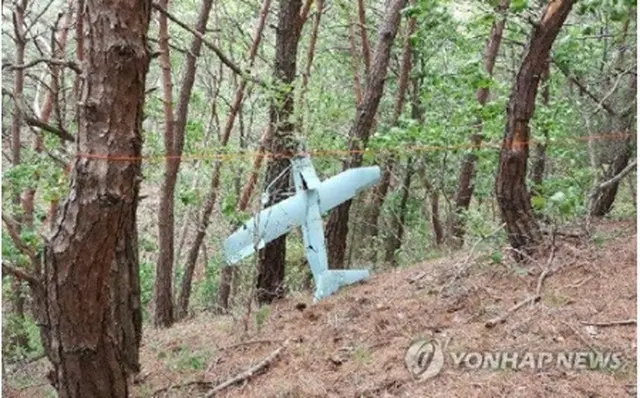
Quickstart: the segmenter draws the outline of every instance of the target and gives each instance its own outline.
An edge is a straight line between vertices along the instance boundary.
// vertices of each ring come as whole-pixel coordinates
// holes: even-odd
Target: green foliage
[[[143,310],[143,316],[146,320],[149,315],[148,310],[148,306],[151,301],[153,297],[153,292],[155,276],[155,264],[148,261],[142,261],[140,264],[141,297],[141,302]]]

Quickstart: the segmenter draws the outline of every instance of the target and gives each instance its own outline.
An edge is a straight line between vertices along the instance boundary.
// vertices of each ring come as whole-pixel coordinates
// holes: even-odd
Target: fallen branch
[[[564,321],[560,321],[564,324],[587,346],[594,352],[600,351],[590,342],[575,328],[570,324]]]
[[[584,325],[586,325],[602,327],[615,326],[632,325],[636,325],[636,319],[629,319],[625,320],[620,320],[604,322],[599,322],[579,321]]]
[[[492,328],[499,324],[504,323],[509,316],[517,311],[521,308],[530,303],[534,303],[540,300],[541,296],[536,294],[525,299],[518,303],[512,307],[506,312],[500,316],[492,319],[484,323],[486,328]]]
[[[287,346],[289,340],[286,340],[284,344],[261,361],[255,365],[233,377],[218,385],[206,394],[206,398],[210,398],[215,396],[218,393],[228,387],[239,382],[247,380],[252,377],[255,373],[271,364],[278,356],[283,349]]]

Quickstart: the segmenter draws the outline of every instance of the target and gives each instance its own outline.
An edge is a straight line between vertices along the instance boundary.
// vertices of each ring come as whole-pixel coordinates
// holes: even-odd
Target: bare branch
[[[221,62],[231,69],[235,73],[242,77],[243,79],[251,81],[262,86],[267,87],[267,84],[258,78],[250,75],[248,71],[244,71],[230,59],[215,45],[206,39],[203,34],[190,27],[165,9],[156,3],[152,3],[152,7],[164,15],[172,21],[195,36],[201,39],[203,43],[217,55]]]
[[[599,99],[575,76],[568,71],[565,67],[556,61],[552,59],[553,64],[556,65],[563,75],[575,84],[579,88],[581,92],[585,94],[603,109],[612,116],[617,116],[617,112],[614,111],[610,106]]]
[[[17,222],[5,214],[2,214],[2,219],[10,236],[16,247],[20,252],[29,257],[32,261],[36,261],[37,257],[35,250],[28,245],[20,236],[18,231],[19,227]]]
[[[35,276],[28,272],[20,269],[11,265],[4,261],[2,261],[2,268],[3,274],[9,274],[15,277],[20,280],[26,281],[31,285],[37,285],[41,284],[41,280]]]
[[[49,124],[43,122],[39,119],[28,115],[24,115],[24,119],[27,124],[31,126],[36,127],[53,134],[57,136],[61,139],[65,141],[74,142],[75,140],[74,136],[69,133],[66,129],[62,128],[57,128]]]
[[[605,189],[612,185],[616,184],[618,182],[623,178],[637,166],[637,160],[635,160],[629,164],[618,174],[609,180],[602,183],[596,188],[596,193]]]
[[[9,71],[18,70],[22,70],[33,67],[37,65],[42,63],[46,63],[49,65],[65,66],[71,69],[78,74],[82,74],[82,70],[78,64],[73,61],[61,59],[42,58],[38,58],[25,64],[19,65],[14,65],[9,63],[3,64],[2,69],[6,69]]]

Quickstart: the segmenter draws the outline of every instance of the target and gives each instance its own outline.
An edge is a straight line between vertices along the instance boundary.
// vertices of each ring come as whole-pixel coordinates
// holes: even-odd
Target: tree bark
[[[61,206],[52,236],[45,249],[46,304],[41,309],[44,316],[42,330],[47,354],[53,365],[52,379],[60,397],[128,397],[127,377],[140,370],[138,352],[141,336],[140,287],[136,219],[139,185],[142,177],[139,160],[117,161],[96,157],[78,157],[75,162],[70,193]],[[115,0],[107,3],[88,0],[82,17],[85,23],[85,75],[78,117],[77,153],[115,157],[140,158],[142,145],[141,123],[149,58],[147,39],[151,1]]]
[[[574,2],[570,0],[555,0],[548,4],[539,23],[535,27],[513,87],[507,109],[507,120],[496,182],[496,195],[503,221],[505,222],[510,243],[513,248],[527,252],[532,252],[542,239],[536,219],[534,218],[529,194],[526,187],[526,181],[530,134],[529,122],[535,112],[535,100],[540,78],[544,71],[551,47],[570,11]]]
[[[222,162],[217,160],[214,167],[213,174],[203,207],[197,232],[192,245],[189,251],[181,284],[180,295],[178,299],[178,318],[181,319],[187,314],[191,291],[193,274],[202,242],[203,242],[213,209],[217,200],[220,181]],[[243,79],[237,88],[235,93],[234,100],[225,124],[221,139],[220,146],[225,147],[229,140],[235,120],[243,102],[247,80]],[[271,0],[264,0],[260,13],[260,20],[255,32],[253,42],[249,52],[249,66],[252,66],[258,51],[270,5]]]
[[[289,171],[285,172],[296,149],[296,144],[294,134],[295,125],[292,119],[294,108],[294,100],[293,83],[295,79],[297,51],[302,22],[300,18],[301,0],[281,0],[277,28],[274,73],[275,80],[281,85],[287,87],[285,93],[271,100],[269,113],[271,126],[273,133],[269,144],[270,152],[280,155],[276,158],[271,158],[268,163],[265,180],[267,184],[272,184],[267,207],[271,206],[287,198],[286,193],[290,190]],[[259,251],[256,298],[259,304],[266,304],[283,295],[283,286],[285,267],[286,245],[286,235],[266,244],[264,248]]]
[[[366,20],[365,7],[364,0],[358,0],[358,17],[359,21],[360,33],[362,48],[362,52],[365,68],[365,75],[369,75],[371,60],[371,54],[367,31],[366,28]]]
[[[476,151],[479,149],[482,142],[482,120],[478,120],[477,125],[477,131],[470,136],[472,147],[471,151],[466,154],[463,160],[458,181],[458,186],[455,198],[455,211],[452,228],[453,243],[458,246],[462,246],[465,230],[465,226],[464,217],[469,208],[474,189],[475,167],[477,159]],[[485,48],[485,70],[488,75],[492,77],[495,63],[499,50],[506,20],[506,16],[502,16],[508,9],[510,4],[510,0],[502,0],[496,8],[496,12],[500,14],[492,25],[490,36]],[[478,102],[482,108],[486,104],[489,94],[489,88],[485,87],[482,87],[477,90],[476,96]]]
[[[372,193],[371,203],[369,203],[364,214],[364,223],[363,240],[368,241],[375,238],[378,234],[378,221],[389,187],[391,181],[391,177],[396,160],[394,156],[390,155],[383,163],[382,167],[383,171],[380,182],[376,185]],[[409,77],[412,67],[412,54],[411,37],[414,33],[416,28],[416,17],[411,17],[408,21],[406,34],[404,39],[402,61],[398,84],[398,89],[395,101],[391,125],[396,125],[402,113],[409,83]],[[376,250],[371,250],[372,261],[376,262]]]
[[[384,19],[379,31],[379,38],[372,63],[362,104],[357,107],[356,120],[349,134],[349,150],[351,154],[350,158],[345,165],[345,169],[359,167],[362,163],[362,150],[366,147],[379,103],[383,94],[391,50],[400,22],[400,13],[407,0],[392,0],[387,8]],[[328,221],[326,234],[328,249],[329,268],[334,269],[344,268],[344,262],[346,251],[346,242],[348,230],[349,213],[352,201],[349,200],[336,208],[332,211]]]
[[[592,217],[603,217],[611,211],[616,198],[620,182],[616,181],[611,184],[603,188],[593,187],[596,193],[591,201],[589,212]],[[623,171],[627,166],[632,156],[633,152],[631,138],[626,138],[621,149],[616,153],[611,165],[608,168],[604,176],[603,181],[609,181]],[[633,112],[630,112],[626,115],[616,116],[614,119],[624,133],[629,133],[633,130],[634,122]],[[636,95],[636,84],[637,78],[634,74],[631,79],[626,103],[632,103]]]
[[[158,235],[159,251],[156,269],[156,277],[154,287],[154,314],[153,321],[155,327],[168,327],[173,323],[172,286],[174,255],[174,194],[177,175],[174,141],[173,93],[173,85],[172,81],[169,43],[168,22],[165,14],[159,13],[158,17],[159,31],[159,47],[160,53],[159,60],[161,71],[163,90],[163,104],[165,124],[164,144],[167,157],[165,161],[165,176],[161,191],[158,215]],[[168,4],[168,0],[159,0],[159,4],[166,9]]]
[[[402,191],[402,196],[397,216],[392,218],[390,228],[392,233],[386,241],[385,262],[394,266],[397,266],[397,259],[396,252],[401,248],[404,231],[407,207],[410,194],[410,186],[413,173],[413,160],[410,156],[407,161],[406,170],[401,189]]]
[[[28,337],[24,328],[25,313],[24,309],[25,305],[25,299],[21,281],[13,276],[11,298],[13,310],[18,321],[19,325],[15,331],[15,336],[14,344],[25,347],[28,341]],[[26,40],[24,30],[24,18],[28,2],[23,0],[14,3],[13,19],[16,51],[16,64],[23,65],[24,63]],[[11,128],[11,142],[12,166],[18,166],[21,162],[21,130],[23,121],[23,117],[21,107],[14,105]],[[13,90],[14,100],[19,103],[23,102],[24,80],[24,69],[17,69],[14,73],[14,85]],[[29,206],[28,198],[32,189],[28,189],[25,197],[23,194],[22,203],[25,212],[24,217],[28,223],[32,223],[33,217],[33,201],[32,199]],[[16,204],[21,202],[20,193],[16,193],[12,199]]]
[[[538,142],[535,149],[535,154],[531,172],[532,188],[531,192],[532,196],[540,194],[540,188],[543,181],[546,163],[546,153],[549,137],[549,132],[547,128],[544,128],[542,132],[543,133],[544,141]],[[542,93],[542,102],[545,107],[549,107],[549,98],[550,100],[549,88],[550,63],[547,62],[545,68],[542,78],[544,85]]]
[[[609,213],[613,207],[619,186],[619,180],[603,188],[598,189],[597,182],[592,191],[595,193],[590,201],[590,206],[589,211],[591,217],[603,217]],[[623,146],[615,155],[611,164],[605,173],[602,181],[609,181],[624,170],[632,156],[633,152],[630,137],[624,141]],[[621,131],[630,133],[633,129],[634,121],[634,112],[631,111],[626,114],[618,112],[610,118],[619,126]],[[615,62],[619,70],[623,68],[626,50],[625,41],[629,26],[630,16],[625,22],[623,26],[621,39],[619,43],[619,49]],[[636,92],[637,76],[635,74],[630,80],[629,89],[627,92],[627,101],[623,101],[624,106],[632,102],[636,99]]]
[[[355,98],[356,102],[356,106],[359,106],[362,102],[363,97],[362,90],[360,72],[359,59],[358,54],[356,49],[355,34],[353,26],[353,22],[350,18],[349,23],[349,38],[351,57],[353,73],[354,83]]]

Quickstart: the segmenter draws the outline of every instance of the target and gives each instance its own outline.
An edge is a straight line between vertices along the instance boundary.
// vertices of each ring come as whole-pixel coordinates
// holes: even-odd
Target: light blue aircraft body
[[[314,297],[315,301],[322,299],[332,294],[342,286],[354,283],[368,278],[369,274],[368,270],[329,270],[324,235],[322,215],[337,206],[356,196],[359,192],[372,186],[380,179],[380,170],[377,166],[350,169],[322,182],[318,178],[309,157],[305,156],[292,159],[292,172],[296,191],[295,195],[275,205],[265,209],[248,221],[225,241],[224,250],[228,264],[234,264],[262,248],[269,242],[289,232],[297,226],[301,225],[307,258],[311,268],[316,288]]]

